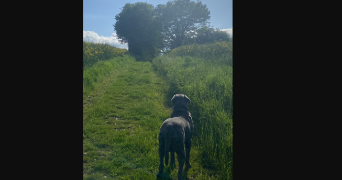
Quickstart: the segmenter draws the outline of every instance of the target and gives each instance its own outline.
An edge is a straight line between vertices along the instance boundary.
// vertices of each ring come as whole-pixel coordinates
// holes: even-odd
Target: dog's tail
[[[172,127],[171,126],[167,126],[166,132],[165,134],[165,138],[164,136],[165,140],[165,154],[168,153],[170,146],[170,142],[172,134],[171,135],[172,131]]]

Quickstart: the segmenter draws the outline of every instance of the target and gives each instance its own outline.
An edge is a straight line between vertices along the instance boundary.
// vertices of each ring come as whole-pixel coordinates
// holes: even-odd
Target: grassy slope
[[[193,140],[193,142],[202,148],[200,152],[203,161],[207,168],[213,169],[221,179],[233,179],[233,136],[232,103],[233,99],[232,78],[232,49],[232,44],[224,42],[220,42],[211,44],[182,46],[173,50],[166,55],[160,56],[153,59],[153,63],[159,75],[169,83],[173,83],[176,88],[176,92],[188,95],[192,101],[189,107],[193,117],[195,126]]]
[[[110,72],[106,73],[100,78],[96,78],[96,82],[93,86],[93,90],[87,90],[84,94],[83,129],[83,179],[156,179],[159,161],[158,152],[158,138],[159,129],[163,121],[170,116],[171,110],[169,107],[171,98],[174,92],[153,72],[151,63],[147,62],[126,61],[128,63],[116,63],[111,59],[112,64],[116,64]],[[199,156],[199,147],[194,146],[191,150],[191,157],[190,161],[193,167],[187,174],[188,179],[216,179],[211,175],[216,173],[202,168],[203,165]],[[176,161],[177,168],[172,171],[167,166],[165,169],[165,175],[176,179],[177,175],[178,162]],[[94,66],[94,68],[102,69],[100,67]],[[96,73],[92,76],[100,75]]]

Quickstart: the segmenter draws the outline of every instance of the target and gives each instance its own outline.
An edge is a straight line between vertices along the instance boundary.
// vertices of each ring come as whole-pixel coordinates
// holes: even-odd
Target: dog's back
[[[185,141],[185,137],[191,137],[191,127],[188,121],[186,120],[182,117],[173,117],[166,120],[165,120],[161,127],[159,135],[159,137],[164,138],[166,138],[175,143],[184,143]],[[177,142],[181,140],[182,139],[183,141],[181,142]],[[168,147],[170,146],[165,146]]]
[[[161,127],[159,135],[159,142],[165,142],[161,144],[161,148],[165,148],[164,151],[176,152],[178,148],[182,144],[184,144],[186,135],[185,133],[187,128],[183,128],[189,126],[188,124],[183,118],[179,117],[174,117],[168,119],[164,121],[163,125]]]

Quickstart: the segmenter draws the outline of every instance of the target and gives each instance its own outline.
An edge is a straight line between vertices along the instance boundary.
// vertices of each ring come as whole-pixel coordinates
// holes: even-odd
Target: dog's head
[[[172,109],[176,109],[174,108],[180,109],[184,109],[188,110],[188,105],[191,101],[186,95],[182,94],[175,94],[171,100],[172,105]]]

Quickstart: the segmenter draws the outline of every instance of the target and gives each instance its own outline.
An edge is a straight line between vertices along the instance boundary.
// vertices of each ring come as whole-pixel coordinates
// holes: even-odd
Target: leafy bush
[[[178,56],[188,56],[197,57],[203,59],[207,61],[211,61],[215,64],[224,64],[232,66],[232,42],[221,41],[221,42],[212,43],[208,44],[201,44],[203,45],[196,44],[188,45],[179,47],[172,50],[167,53],[166,54],[173,57]]]
[[[128,50],[124,49],[117,48],[108,44],[92,43],[83,41],[83,67],[84,69],[92,66],[99,61],[108,60],[118,56],[121,55],[125,54],[127,51]]]

